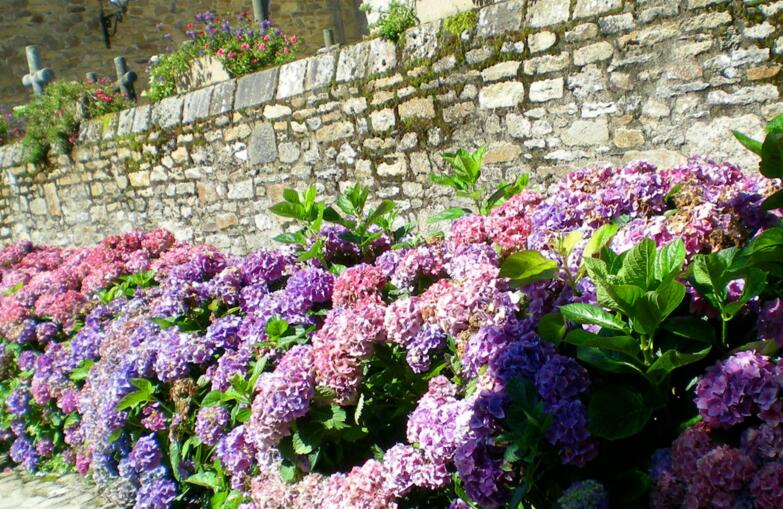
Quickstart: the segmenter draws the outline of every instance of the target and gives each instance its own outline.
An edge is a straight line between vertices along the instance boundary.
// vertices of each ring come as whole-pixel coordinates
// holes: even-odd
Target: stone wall
[[[251,0],[130,0],[128,14],[111,40],[112,48],[105,48],[97,20],[99,4],[108,5],[108,0],[1,0],[0,8],[0,105],[16,105],[25,102],[30,95],[21,84],[21,78],[27,71],[25,45],[38,45],[41,52],[43,64],[53,69],[58,79],[81,80],[87,71],[114,77],[113,58],[119,55],[126,56],[130,67],[141,76],[137,86],[140,92],[147,80],[146,66],[151,56],[165,51],[184,39],[185,25],[193,20],[194,14],[210,9],[222,14],[252,10]],[[357,9],[362,0],[272,0],[270,17],[289,34],[297,34],[300,41],[300,53],[304,56],[312,54],[323,45],[323,29],[333,27],[340,42],[357,42],[366,31],[365,16]],[[164,38],[169,33],[173,39]]]
[[[60,244],[84,244],[130,228],[162,226],[172,229],[180,238],[208,242],[241,252],[267,245],[285,225],[267,211],[287,185],[301,189],[314,181],[329,198],[354,180],[372,186],[375,198],[394,198],[404,208],[407,219],[419,222],[449,203],[449,193],[430,185],[427,174],[442,163],[440,152],[489,143],[485,174],[488,185],[527,171],[538,186],[567,170],[587,165],[620,164],[639,157],[663,165],[679,164],[693,153],[734,161],[755,172],[756,159],[731,138],[731,127],[759,136],[765,120],[783,111],[780,95],[783,2],[672,0],[514,0],[482,8],[473,38],[466,42],[440,31],[439,23],[424,24],[409,31],[399,47],[376,39],[121,113],[83,125],[80,141],[72,153],[52,160],[53,167],[34,175],[22,164],[18,145],[0,150],[3,179],[0,191],[0,242],[20,238]]]

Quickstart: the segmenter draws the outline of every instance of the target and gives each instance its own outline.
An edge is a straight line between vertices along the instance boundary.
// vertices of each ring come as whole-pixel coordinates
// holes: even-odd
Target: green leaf
[[[69,377],[72,381],[77,382],[83,380],[87,378],[92,367],[96,362],[92,360],[85,360],[80,364],[78,368],[74,370],[70,373]]]
[[[296,466],[284,461],[280,466],[279,470],[281,479],[287,483],[292,483],[296,481],[297,477],[297,470]]]
[[[621,331],[627,330],[627,327],[621,320],[607,312],[593,305],[578,303],[560,306],[559,312],[567,319],[578,324],[583,324],[596,325],[600,327],[612,330]]]
[[[430,176],[430,180],[434,183],[438,185],[450,187],[457,189],[462,186],[459,186],[454,178],[445,174],[431,173]]]
[[[545,257],[537,251],[522,251],[506,258],[501,264],[500,277],[505,277],[510,278],[515,286],[524,286],[533,282],[552,279],[557,274],[558,266],[556,262]]]
[[[706,321],[693,316],[676,316],[669,318],[662,323],[660,327],[675,336],[697,342],[708,344],[712,344],[715,339],[715,329]]]
[[[344,409],[338,406],[333,404],[330,409],[331,411],[331,416],[327,419],[323,421],[323,424],[326,429],[333,430],[340,430],[344,429],[348,427],[346,423],[347,415]]]
[[[669,350],[663,353],[647,370],[648,377],[656,384],[660,384],[672,370],[700,361],[710,353],[712,347],[708,346],[700,351],[692,353],[685,353],[674,350]]]
[[[236,407],[238,409],[234,418],[236,422],[244,424],[248,422],[252,416],[252,412],[250,408],[244,408]]]
[[[574,249],[582,239],[583,235],[581,231],[575,230],[568,233],[563,239],[561,245],[563,253],[567,257],[572,253]]]
[[[294,452],[299,455],[306,455],[312,453],[314,449],[312,446],[305,442],[299,432],[295,432],[292,436],[292,441]]]
[[[444,221],[449,221],[457,219],[466,215],[471,211],[461,208],[453,207],[455,208],[450,208],[439,213],[434,215],[428,219],[428,223],[434,223]]]
[[[618,275],[621,282],[638,287],[644,290],[649,289],[654,276],[654,266],[656,255],[656,246],[653,240],[645,238],[626,253],[623,263]]]
[[[279,216],[300,220],[306,220],[307,218],[304,207],[298,204],[293,204],[286,202],[281,202],[270,207],[269,210],[273,213]]]
[[[577,350],[577,358],[582,361],[592,366],[607,372],[619,374],[637,374],[645,377],[644,372],[639,369],[634,361],[623,354],[616,352],[609,352],[593,347],[579,347]]]
[[[582,347],[590,347],[599,348],[605,350],[620,352],[625,354],[632,358],[637,356],[640,352],[638,340],[633,337],[625,335],[615,336],[604,336],[591,333],[582,329],[576,329],[569,332],[565,338],[565,342]]]
[[[589,403],[589,429],[592,435],[612,441],[623,439],[637,434],[644,428],[652,414],[652,407],[646,403],[643,395],[622,385],[612,385],[594,390]]]
[[[684,243],[680,238],[660,248],[656,253],[654,264],[654,278],[659,282],[663,282],[675,277],[681,272],[685,260],[686,254]]]
[[[186,483],[192,484],[208,488],[214,491],[219,491],[222,485],[216,473],[209,471],[204,471],[196,474],[192,475],[185,480]]]
[[[733,302],[725,304],[723,311],[726,315],[732,317],[742,309],[746,303],[763,292],[767,284],[767,273],[759,269],[747,269],[744,274],[745,286],[744,284],[743,292],[737,300]]]
[[[732,132],[736,139],[747,149],[760,156],[762,155],[762,142],[751,138],[748,136],[734,129]]]
[[[274,317],[267,324],[266,329],[266,333],[268,337],[275,338],[279,338],[283,336],[288,330],[289,326],[288,322],[278,317]]]
[[[626,316],[633,317],[636,304],[644,294],[644,290],[638,286],[630,285],[600,285],[597,289],[603,291],[611,300],[615,304],[616,308],[622,311]],[[600,297],[598,302],[601,302]]]
[[[226,500],[227,500],[229,493],[226,491],[221,491],[214,493],[210,500],[210,505],[211,509],[223,509]]]
[[[538,324],[538,333],[541,339],[555,344],[559,344],[565,336],[567,328],[563,315],[560,313],[555,312],[542,316]]]
[[[149,395],[153,395],[156,389],[153,383],[146,379],[142,378],[131,378],[130,380],[131,384],[141,391]]]
[[[634,327],[639,333],[651,335],[655,332],[661,323],[680,305],[684,298],[686,293],[686,289],[684,285],[671,279],[669,282],[662,285],[655,291],[651,292],[646,292],[636,303],[632,317],[634,320]]]
[[[172,475],[174,476],[175,480],[180,481],[180,477],[179,468],[181,456],[180,455],[180,448],[179,444],[175,439],[171,439],[169,445],[169,459],[171,467]]]
[[[128,409],[132,409],[137,407],[148,402],[151,398],[150,394],[143,391],[137,391],[127,395],[121,399],[118,403],[115,408],[116,411],[122,411]]]
[[[274,238],[275,241],[286,244],[306,244],[307,239],[301,232],[297,232],[295,233],[286,233],[278,235]]]
[[[783,207],[783,189],[776,192],[772,195],[764,200],[762,206],[764,209],[769,211],[778,209]]]
[[[783,177],[783,132],[776,132],[768,134],[763,143],[762,148],[760,168],[761,174],[768,178],[779,178]]]
[[[108,438],[109,443],[114,443],[121,438],[124,433],[124,428],[118,428],[111,433]]]
[[[369,224],[375,224],[382,217],[393,211],[396,207],[393,201],[389,200],[383,200],[369,215],[366,221]]]
[[[285,188],[283,191],[283,197],[286,202],[293,204],[302,204],[299,193],[295,190],[290,188]]]
[[[205,395],[201,403],[201,407],[208,407],[219,406],[223,401],[224,393],[220,391],[211,391]]]
[[[772,119],[765,127],[765,132],[770,133],[783,132],[783,114],[779,114]]]
[[[360,424],[360,421],[365,404],[365,397],[363,393],[361,393],[354,414],[354,423],[358,425]]]

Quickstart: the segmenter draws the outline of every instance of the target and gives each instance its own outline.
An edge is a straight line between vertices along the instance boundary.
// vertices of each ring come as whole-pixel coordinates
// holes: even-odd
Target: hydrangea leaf
[[[645,399],[640,392],[621,385],[610,385],[594,390],[589,405],[589,430],[595,436],[614,441],[632,436],[640,432],[644,428],[652,414],[652,407],[646,403]]]

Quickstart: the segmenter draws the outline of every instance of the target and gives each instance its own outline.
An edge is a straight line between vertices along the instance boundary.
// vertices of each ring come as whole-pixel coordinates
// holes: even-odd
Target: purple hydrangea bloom
[[[129,461],[131,466],[140,472],[153,469],[159,466],[162,458],[162,454],[156,438],[154,434],[142,436],[135,444],[129,456]]]
[[[587,371],[572,358],[554,354],[540,369],[535,378],[535,385],[541,397],[547,402],[554,402],[561,399],[573,399],[586,392],[589,386],[589,379]]]
[[[294,301],[303,310],[309,309],[315,304],[329,303],[331,300],[335,277],[331,273],[317,268],[306,268],[296,272],[288,279],[285,290],[286,296]]]
[[[779,347],[783,347],[783,299],[777,298],[762,304],[758,319],[758,334],[759,338],[774,340]]]
[[[215,446],[224,435],[226,426],[229,424],[230,418],[228,410],[219,406],[214,407],[205,407],[200,409],[197,415],[195,427],[195,433],[203,443],[209,446]]]
[[[17,364],[20,370],[25,371],[33,370],[37,356],[37,355],[34,351],[25,350],[18,355]]]
[[[490,362],[490,368],[495,378],[503,384],[512,379],[518,377],[534,380],[537,373],[555,352],[554,346],[549,343],[541,342],[535,333],[528,333],[518,340],[504,347]]]
[[[256,283],[263,283],[269,285],[281,279],[290,260],[280,251],[267,251],[263,250],[252,253],[245,258],[240,265],[244,284],[248,285]]]
[[[341,225],[326,225],[321,229],[320,234],[324,242],[323,251],[326,258],[330,260],[339,261],[357,261],[361,255],[361,251],[357,245],[343,238],[343,236],[350,234],[350,230]]]
[[[18,387],[7,397],[5,403],[9,413],[14,416],[21,417],[27,413],[29,407],[30,395],[28,391],[23,387]]]
[[[225,470],[232,475],[240,475],[248,471],[253,463],[255,449],[249,439],[245,426],[241,425],[230,432],[219,441],[215,453]]]
[[[432,353],[445,347],[446,343],[446,335],[444,331],[438,327],[430,324],[424,324],[417,333],[407,345],[406,361],[414,373],[422,373],[427,371],[430,367]]]
[[[696,397],[695,402],[704,421],[711,427],[729,428],[744,421],[748,417],[757,415],[764,421],[772,425],[779,424],[783,416],[781,394],[781,369],[770,361],[767,357],[752,351],[738,353],[708,369],[697,385],[695,391]]]
[[[752,481],[750,486],[750,490],[756,505],[760,509],[778,509],[783,507],[783,463],[769,463],[763,467],[757,472]]]
[[[563,509],[609,509],[609,504],[608,493],[602,484],[592,480],[587,480],[574,483],[566,490],[558,500],[559,507]]]
[[[508,474],[502,469],[503,461],[503,448],[493,445],[491,439],[481,439],[479,440],[469,440],[458,448],[455,455],[454,462],[466,493],[474,500],[483,507],[491,509],[503,506],[507,500],[509,493],[501,486]]]
[[[26,436],[19,436],[13,443],[9,451],[12,460],[18,464],[31,471],[35,470],[38,460],[38,455],[31,441]]]
[[[134,509],[168,509],[177,495],[177,488],[175,482],[169,479],[157,479],[146,483],[142,483],[138,492]]]
[[[235,349],[239,343],[238,333],[239,327],[243,319],[236,315],[227,315],[220,318],[208,326],[206,333],[206,338],[215,348],[230,349]]]
[[[37,325],[36,330],[36,338],[39,344],[43,345],[47,344],[52,341],[55,337],[59,329],[58,325],[54,323],[50,322],[44,322]]]
[[[587,430],[588,419],[587,414],[587,409],[582,401],[577,400],[563,400],[550,405],[545,405],[545,410],[553,416],[552,422],[546,433],[547,440],[559,449],[561,458],[564,463],[581,467],[597,456],[597,446]]]

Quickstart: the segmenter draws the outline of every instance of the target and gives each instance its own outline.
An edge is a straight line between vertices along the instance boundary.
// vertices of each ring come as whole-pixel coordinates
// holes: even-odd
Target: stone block
[[[317,90],[325,88],[333,81],[335,75],[337,59],[337,52],[327,52],[307,59],[307,69],[304,88],[306,91]]]
[[[780,96],[777,86],[769,84],[762,85],[743,87],[731,92],[720,90],[709,92],[707,96],[707,105],[745,105],[755,103],[764,102],[776,99]]]
[[[60,201],[57,192],[57,188],[55,183],[45,183],[43,187],[45,199],[47,206],[47,212],[49,216],[56,217],[62,216],[62,211],[60,207]]]
[[[730,1],[728,0],[688,0],[687,5],[687,9],[693,9],[706,7],[711,5],[727,3]]]
[[[562,98],[564,90],[564,82],[563,78],[552,79],[533,82],[530,86],[529,96],[531,102],[545,102],[550,100]]]
[[[431,97],[424,98],[415,98],[399,105],[398,109],[401,120],[431,119],[435,117],[435,112],[433,98]]]
[[[608,123],[606,119],[598,119],[594,120],[577,120],[572,123],[568,129],[564,131],[561,137],[563,143],[569,146],[587,146],[600,145],[608,143],[609,139]]]
[[[132,131],[134,134],[138,134],[143,133],[149,130],[150,124],[150,105],[142,105],[135,108]]]
[[[522,29],[525,4],[525,0],[512,0],[514,1],[502,2],[490,5],[480,11],[476,30],[479,37],[487,37],[500,36],[512,32],[516,32]]]
[[[316,133],[316,139],[320,142],[329,143],[350,138],[354,136],[355,132],[354,126],[352,122],[345,121],[343,122],[339,122],[321,127]]]
[[[757,173],[759,157],[746,149],[738,143],[727,143],[726,140],[731,140],[731,131],[736,129],[755,139],[763,139],[765,122],[758,114],[745,114],[739,116],[731,117],[725,116],[697,122],[690,124],[685,133],[685,145],[681,150],[687,154],[721,154],[720,159],[737,164],[747,172]]]
[[[234,109],[238,110],[270,102],[274,99],[277,84],[278,68],[276,67],[271,69],[244,76],[238,79],[234,105]]]
[[[493,82],[516,77],[520,68],[521,62],[517,61],[506,61],[494,65],[485,69],[480,73],[484,82]]]
[[[377,170],[378,177],[404,177],[407,173],[407,165],[405,157],[403,154],[397,154],[390,159],[378,165]]]
[[[227,80],[213,86],[210,108],[210,115],[214,116],[228,113],[232,111],[234,103],[234,96],[237,86],[237,80]]]
[[[548,31],[543,31],[529,35],[527,40],[531,53],[536,53],[545,51],[555,45],[557,38],[555,33]]]
[[[517,144],[505,142],[497,142],[489,145],[485,159],[485,163],[489,164],[510,162],[516,160],[522,153],[522,148]]]
[[[181,123],[184,100],[184,96],[171,96],[163,99],[153,105],[151,116],[151,120],[154,125],[162,129],[170,129],[176,127]]]
[[[594,23],[584,23],[574,27],[573,29],[565,33],[564,39],[568,42],[580,42],[595,38],[598,34],[598,26]]]
[[[287,118],[292,115],[292,109],[285,105],[280,104],[278,105],[269,105],[265,106],[264,111],[264,117],[268,120],[279,120]]]
[[[630,31],[636,27],[632,13],[626,13],[618,15],[607,16],[598,20],[598,23],[602,33],[607,34],[615,34]]]
[[[297,162],[301,154],[300,146],[298,142],[285,142],[278,145],[278,158],[282,163],[287,164],[291,164]]]
[[[523,83],[514,81],[495,84],[486,86],[481,89],[479,93],[479,105],[481,109],[491,109],[511,107],[515,107],[522,103],[524,99],[524,87]]]
[[[370,75],[388,73],[397,67],[397,49],[395,43],[379,38],[370,41],[368,71]]]
[[[613,46],[608,42],[603,41],[584,47],[575,50],[573,56],[575,65],[581,66],[609,59],[613,56]]]
[[[213,88],[210,87],[197,90],[189,93],[184,96],[183,116],[183,124],[188,124],[208,117],[210,109],[210,99]]]
[[[626,151],[621,162],[625,165],[632,161],[644,161],[652,164],[661,169],[665,169],[675,167],[687,163],[687,157],[680,153],[672,150],[658,149],[660,150],[640,151]]]
[[[408,61],[413,61],[425,59],[432,59],[438,51],[438,37],[440,30],[440,21],[425,23],[405,31],[404,38],[404,59]]]
[[[535,28],[544,27],[554,25],[568,21],[570,14],[570,0],[530,0],[527,17],[528,25]]]
[[[253,198],[255,194],[254,189],[253,178],[246,179],[233,183],[229,183],[227,198],[233,200],[240,200]]]
[[[575,19],[595,16],[622,8],[623,0],[577,0],[574,11],[574,17]]]
[[[355,116],[360,114],[367,110],[367,100],[363,97],[347,99],[343,104],[342,107],[343,112],[348,115]]]
[[[284,65],[280,67],[276,99],[285,99],[302,94],[305,89],[305,77],[307,73],[308,64],[308,60],[298,60]]]
[[[343,83],[364,78],[367,74],[369,55],[369,41],[344,48],[340,53],[336,74],[336,82]]]
[[[135,110],[135,108],[120,111],[118,115],[117,134],[119,136],[126,136],[132,133]]]
[[[525,60],[523,65],[524,73],[528,75],[541,74],[560,71],[570,65],[571,59],[569,53],[564,52],[557,55],[546,55]]]
[[[396,123],[396,118],[392,109],[385,109],[373,112],[370,116],[370,121],[373,131],[377,133],[383,133],[388,131],[394,127]]]
[[[643,145],[645,142],[644,136],[641,130],[635,129],[619,128],[615,130],[613,140],[614,144],[619,148],[630,148]]]
[[[462,122],[464,118],[475,113],[476,109],[473,102],[463,102],[443,109],[443,113],[444,121],[447,123],[455,123]]]
[[[257,165],[271,163],[277,158],[277,149],[275,131],[270,123],[259,123],[254,128],[247,146],[249,161],[252,165]]]

